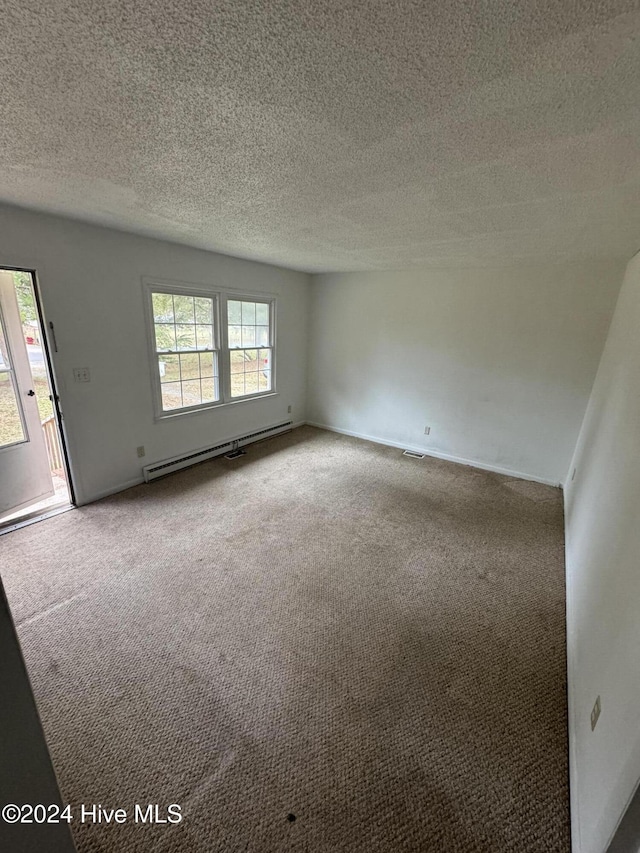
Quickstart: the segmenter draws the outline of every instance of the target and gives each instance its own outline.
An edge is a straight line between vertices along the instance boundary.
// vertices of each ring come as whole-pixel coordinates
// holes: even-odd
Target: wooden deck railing
[[[63,476],[63,466],[54,417],[53,415],[42,422],[42,426],[50,464],[51,471],[59,476]]]

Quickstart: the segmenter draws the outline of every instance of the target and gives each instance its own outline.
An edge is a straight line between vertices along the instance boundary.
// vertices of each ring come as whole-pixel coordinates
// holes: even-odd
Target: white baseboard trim
[[[127,481],[116,486],[113,486],[77,501],[76,506],[83,506],[94,502],[126,490],[133,487],[145,483],[144,477],[140,476]],[[307,421],[299,421],[292,424],[291,431],[305,425]]]
[[[409,450],[432,457],[508,476],[515,478],[539,483],[555,487],[561,487],[561,483],[529,474],[475,460],[464,458],[414,445],[398,442],[340,428],[312,421],[306,421],[307,425],[344,435],[358,438],[378,444],[397,448],[403,450]]]
[[[76,506],[84,506],[112,495],[121,492],[138,485],[144,483],[144,478],[139,476],[118,485],[107,488],[82,499],[77,502]]]
[[[306,425],[357,438],[385,446],[394,447],[403,450],[411,450],[432,457],[520,479],[557,487],[561,485],[557,482],[505,468],[432,450],[415,445],[406,444],[340,428],[312,421],[298,421],[293,423],[291,429],[293,430]],[[83,506],[144,483],[144,478],[140,476],[103,490],[78,500],[76,506]]]

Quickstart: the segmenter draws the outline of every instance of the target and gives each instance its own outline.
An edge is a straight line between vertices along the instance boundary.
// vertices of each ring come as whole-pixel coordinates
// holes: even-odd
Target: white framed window
[[[178,283],[145,281],[146,301],[155,411],[157,419],[275,393],[275,298],[226,292],[213,292]]]
[[[274,366],[274,299],[225,294],[223,313],[224,318],[225,360],[228,359],[229,371],[229,399],[234,400],[273,392],[275,375]]]

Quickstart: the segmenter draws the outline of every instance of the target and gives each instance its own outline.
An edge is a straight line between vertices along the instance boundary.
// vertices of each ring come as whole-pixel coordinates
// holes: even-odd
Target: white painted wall
[[[316,424],[555,484],[564,479],[583,417],[623,273],[623,265],[614,261],[583,264],[473,270],[435,270],[319,275],[312,278],[308,419]],[[424,436],[424,425],[431,425],[431,435]]]
[[[571,764],[573,834],[575,853],[599,853],[603,852],[640,777],[640,318],[640,254],[628,266],[571,467],[576,469],[575,479],[567,483],[565,493]],[[597,695],[601,696],[602,712],[595,731],[590,730],[590,712]]]
[[[79,503],[87,502],[140,481],[142,462],[136,456],[137,445],[146,446],[146,464],[288,419],[287,406],[292,404],[294,422],[305,419],[307,334],[309,276],[305,274],[10,207],[0,206],[0,264],[37,269],[47,319],[54,322],[59,350],[54,356],[56,377],[65,417]],[[277,294],[277,395],[154,422],[149,359],[143,305],[142,276],[153,276],[221,289],[230,288]],[[73,382],[73,367],[89,367],[92,381],[88,384]]]

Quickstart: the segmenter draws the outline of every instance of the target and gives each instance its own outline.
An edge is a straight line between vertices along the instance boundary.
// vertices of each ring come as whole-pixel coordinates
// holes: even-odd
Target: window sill
[[[228,401],[219,401],[209,405],[205,405],[195,408],[166,412],[154,415],[154,422],[161,422],[184,416],[197,414],[244,403],[252,402],[268,398],[280,396],[277,391],[267,392],[267,393],[248,396]]]

